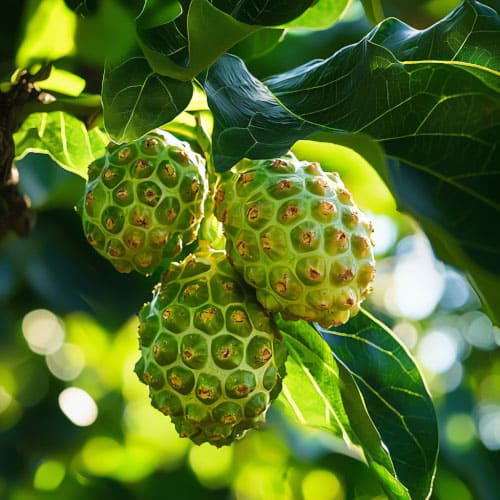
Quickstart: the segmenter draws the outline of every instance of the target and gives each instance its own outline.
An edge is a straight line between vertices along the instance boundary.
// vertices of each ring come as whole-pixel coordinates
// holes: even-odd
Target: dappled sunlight
[[[38,309],[26,314],[23,320],[22,325],[23,335],[31,350],[38,354],[46,355],[57,351],[63,344],[65,336],[65,332],[59,319],[50,311],[43,309]]]
[[[321,498],[323,500],[345,500],[345,495],[344,490],[340,481],[335,474],[327,470],[316,469],[306,474],[302,482],[302,492],[304,500],[317,500]]]
[[[78,426],[85,427],[93,424],[97,418],[98,412],[97,406],[93,398],[85,391],[76,387],[70,387],[65,389],[59,394],[58,401],[61,410],[72,423]]]
[[[212,489],[219,489],[230,485],[232,479],[231,472],[233,461],[233,448],[229,447],[219,448],[215,448],[207,443],[198,447],[193,445],[190,449],[188,458],[189,464],[197,478],[205,487]]]
[[[57,489],[63,480],[66,472],[66,468],[61,462],[54,460],[46,460],[39,465],[35,473],[33,481],[33,485],[36,490],[51,491]]]
[[[46,360],[48,368],[53,375],[63,381],[71,381],[78,377],[84,368],[85,364],[85,357],[81,348],[75,344],[69,343],[64,343],[57,351],[46,355]]]

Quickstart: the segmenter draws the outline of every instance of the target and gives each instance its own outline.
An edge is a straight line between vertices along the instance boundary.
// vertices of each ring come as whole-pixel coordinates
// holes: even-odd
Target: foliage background
[[[150,408],[145,387],[136,380],[131,368],[138,356],[135,314],[149,294],[154,279],[119,275],[86,244],[74,208],[83,190],[83,180],[57,167],[46,155],[30,154],[18,162],[23,190],[29,195],[39,220],[29,240],[10,239],[0,249],[0,496],[14,500],[56,498],[174,498],[302,499],[386,498],[367,468],[328,435],[294,426],[275,408],[264,432],[254,432],[232,448],[193,447],[178,438],[166,418]],[[302,141],[294,147],[298,157],[320,161],[326,168],[339,171],[361,208],[372,212],[378,229],[378,272],[375,293],[366,306],[389,324],[414,355],[422,368],[436,405],[440,425],[441,449],[433,499],[496,499],[500,490],[500,333],[481,309],[480,301],[463,276],[436,259],[425,236],[415,222],[397,212],[391,195],[367,162],[349,148]],[[84,29],[60,0],[18,2],[6,1],[2,29],[0,72],[5,80],[15,63],[22,65],[37,48],[43,53],[49,47],[58,67],[85,76],[87,92],[100,92],[102,56],[99,45],[108,41],[93,39],[92,25]],[[358,41],[372,27],[355,1],[341,23],[323,31],[290,31],[275,49],[249,62],[249,69],[260,79],[316,57],[326,57],[344,45]],[[411,2],[396,0],[384,2],[385,14],[392,14],[417,27],[426,27],[459,4],[454,1]],[[60,398],[65,388],[83,388],[98,408],[92,421],[93,404],[77,394],[67,407]],[[117,21],[120,11],[113,2],[104,2],[106,11],[93,22]],[[37,322],[48,332],[44,343],[33,343],[29,325]],[[86,414],[90,425],[76,425]],[[121,26],[125,33],[130,28],[124,20]]]

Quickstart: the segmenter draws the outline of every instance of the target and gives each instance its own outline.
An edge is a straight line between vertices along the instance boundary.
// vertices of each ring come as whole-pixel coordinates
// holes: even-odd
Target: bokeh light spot
[[[0,413],[1,413],[7,409],[12,401],[12,397],[7,391],[4,387],[0,386]]]
[[[98,414],[98,409],[96,404],[92,397],[85,391],[79,388],[74,387],[70,387],[61,392],[58,399],[61,410],[72,423],[78,426],[88,426],[94,423]]]
[[[394,282],[393,297],[386,298],[386,302],[394,301],[401,316],[417,320],[426,318],[433,312],[442,297],[445,282],[442,267],[434,257],[429,242],[421,235],[415,235],[404,238],[398,245],[399,254],[394,273]]]
[[[342,500],[346,497],[341,483],[335,474],[326,470],[313,470],[304,477],[302,484],[302,491],[304,500],[316,500],[320,499],[325,500]]]
[[[464,336],[469,343],[478,348],[485,350],[490,350],[496,348],[496,343],[494,327],[488,316],[479,311],[473,311],[463,315],[462,319],[464,326]]]
[[[455,448],[462,448],[460,449],[468,448],[473,444],[476,434],[476,427],[473,419],[469,414],[463,413],[455,413],[448,418],[445,424],[445,436],[449,443]]]
[[[123,458],[123,450],[120,444],[113,439],[106,437],[95,437],[86,442],[81,455],[83,464],[87,471],[97,476],[109,476],[114,474],[120,466]]]
[[[233,451],[232,447],[216,448],[208,444],[192,447],[189,453],[189,463],[193,471],[199,480],[205,487],[213,489],[219,489],[228,485],[231,480],[231,471]]]
[[[43,309],[37,309],[25,315],[22,322],[22,328],[23,334],[31,350],[36,353],[44,355],[52,353],[58,350],[64,342],[65,333],[62,325],[59,319],[50,311]]]
[[[57,461],[49,460],[42,463],[37,470],[34,477],[34,489],[49,491],[57,489],[63,480],[65,475],[65,469],[64,465]]]
[[[464,277],[455,271],[450,269],[448,269],[445,274],[445,287],[439,306],[443,309],[452,310],[461,308],[467,303],[471,295],[472,291],[470,286]]]
[[[74,344],[68,343],[64,343],[57,351],[47,355],[46,358],[47,365],[52,374],[61,380],[70,381],[78,377],[84,368],[85,360],[84,354],[81,348]]]
[[[478,423],[479,433],[481,440],[488,449],[495,451],[500,449],[500,405],[481,405],[479,408],[479,421]]]
[[[447,328],[443,327],[442,328],[429,331],[418,346],[417,353],[417,357],[424,367],[435,373],[443,373],[447,371],[452,367],[459,356],[461,348],[461,341],[459,331],[452,327]]]
[[[382,255],[392,248],[396,241],[398,234],[397,227],[392,218],[385,215],[376,215],[372,217],[375,229],[374,234],[375,245],[374,252],[377,255]]]
[[[408,322],[402,321],[396,324],[393,328],[393,332],[404,344],[408,349],[413,349],[417,343],[418,339],[418,331],[416,327],[412,324]]]

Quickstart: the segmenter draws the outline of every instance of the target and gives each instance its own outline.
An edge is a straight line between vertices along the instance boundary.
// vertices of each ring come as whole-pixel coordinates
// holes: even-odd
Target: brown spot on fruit
[[[94,195],[92,191],[88,191],[85,198],[85,202],[87,205],[92,203],[94,200]]]
[[[341,282],[346,282],[352,280],[352,279],[354,275],[351,269],[346,269],[344,272],[339,274],[338,276],[338,280]]]
[[[293,185],[293,184],[291,181],[287,180],[283,180],[279,182],[278,186],[279,190],[284,191],[286,191],[290,189]]]
[[[130,148],[126,147],[123,147],[118,153],[118,159],[121,161],[126,161],[130,155]]]
[[[214,198],[214,199],[216,203],[220,203],[224,201],[225,197],[225,193],[223,189],[221,188],[219,188],[216,192]]]
[[[238,395],[243,396],[247,395],[250,389],[248,385],[244,384],[240,384],[235,387],[235,391]]]
[[[183,293],[186,297],[193,295],[198,291],[199,287],[199,285],[195,284],[193,284],[186,287]]]
[[[209,388],[208,387],[200,386],[197,391],[198,397],[203,400],[207,400],[212,399],[213,395],[213,391]]]
[[[177,390],[182,388],[182,380],[179,376],[175,374],[171,374],[169,377],[169,382],[172,387]]]
[[[245,173],[240,175],[237,182],[244,185],[251,183],[254,179],[254,175],[251,173]]]
[[[213,320],[217,312],[217,310],[215,307],[211,307],[207,309],[200,312],[199,317],[200,321],[204,323],[208,323]]]
[[[247,316],[246,315],[243,311],[239,310],[238,311],[234,311],[231,315],[231,319],[234,323],[238,323],[239,324],[243,323],[247,320]]]
[[[247,255],[248,253],[247,245],[246,245],[245,241],[241,240],[238,240],[236,243],[236,248],[240,256],[243,257]]]
[[[255,206],[250,207],[247,212],[247,216],[248,220],[253,221],[254,221],[259,218],[260,212],[258,207],[254,205]]]
[[[175,170],[173,166],[169,164],[166,164],[163,168],[165,174],[169,177],[174,177],[175,175]]]
[[[118,199],[123,200],[127,198],[128,196],[128,189],[127,191],[126,187],[122,187],[117,190],[116,195]]]

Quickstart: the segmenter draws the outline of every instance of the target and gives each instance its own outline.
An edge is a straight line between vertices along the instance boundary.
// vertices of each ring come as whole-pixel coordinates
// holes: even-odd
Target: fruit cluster
[[[167,267],[153,291],[153,298],[139,312],[139,340],[141,356],[135,367],[139,379],[149,386],[152,405],[171,418],[179,434],[198,444],[208,442],[217,446],[227,445],[264,421],[267,409],[280,392],[285,371],[286,351],[273,316],[277,312],[287,319],[314,321],[326,327],[341,325],[358,312],[363,299],[368,295],[375,271],[371,224],[359,210],[337,174],[324,172],[318,163],[299,161],[290,153],[280,158],[256,161],[245,159],[220,176],[215,186],[209,186],[203,157],[167,132],[157,130],[131,143],[110,147],[105,156],[89,166],[89,179],[80,208],[84,231],[89,242],[121,272],[135,270],[147,275],[159,268]],[[200,227],[215,216],[224,248],[218,249]],[[182,260],[182,250],[190,243],[197,249]]]

